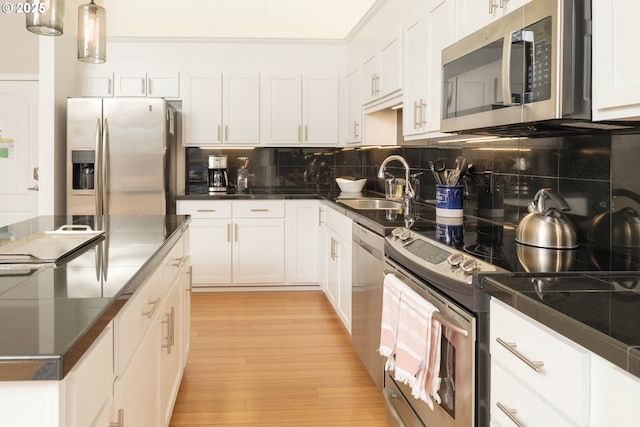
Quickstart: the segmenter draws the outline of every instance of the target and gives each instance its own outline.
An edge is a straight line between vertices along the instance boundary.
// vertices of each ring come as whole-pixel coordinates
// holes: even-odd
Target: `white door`
[[[37,135],[38,81],[0,81],[0,227],[19,221],[38,216],[37,168],[38,164],[38,139]]]

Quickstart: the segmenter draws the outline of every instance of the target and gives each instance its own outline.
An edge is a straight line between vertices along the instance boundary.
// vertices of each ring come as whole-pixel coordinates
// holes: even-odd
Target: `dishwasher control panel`
[[[467,253],[423,236],[406,228],[398,227],[392,231],[391,235],[386,237],[386,242],[395,253],[409,260],[420,268],[463,283],[472,284],[472,275],[476,272],[496,272],[500,270],[498,267],[483,261]]]

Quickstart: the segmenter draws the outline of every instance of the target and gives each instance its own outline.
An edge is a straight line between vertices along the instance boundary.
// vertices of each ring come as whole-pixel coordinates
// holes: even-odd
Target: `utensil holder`
[[[451,186],[447,185],[436,185],[436,216],[447,217],[463,217],[463,212],[464,185]]]

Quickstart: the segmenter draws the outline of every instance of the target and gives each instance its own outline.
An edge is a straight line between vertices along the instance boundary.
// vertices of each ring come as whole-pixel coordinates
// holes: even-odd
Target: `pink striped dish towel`
[[[400,300],[402,292],[406,285],[398,278],[392,274],[386,274],[383,283],[383,297],[381,325],[380,344],[378,351],[383,357],[388,357],[385,366],[385,370],[393,370],[395,366],[395,360],[396,338],[398,328],[399,308]]]
[[[406,285],[401,294],[399,312],[398,329],[396,340],[395,379],[406,384],[411,388],[413,396],[424,401],[433,409],[432,397],[438,404],[441,400],[437,392],[439,385],[441,324],[433,318],[433,313],[439,310]]]

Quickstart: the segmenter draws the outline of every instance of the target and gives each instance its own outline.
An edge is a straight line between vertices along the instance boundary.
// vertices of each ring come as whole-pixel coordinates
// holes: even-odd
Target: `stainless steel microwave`
[[[442,90],[441,131],[448,132],[544,136],[558,128],[573,125],[581,129],[591,118],[591,13],[590,0],[533,0],[521,7],[444,49],[442,53]]]

